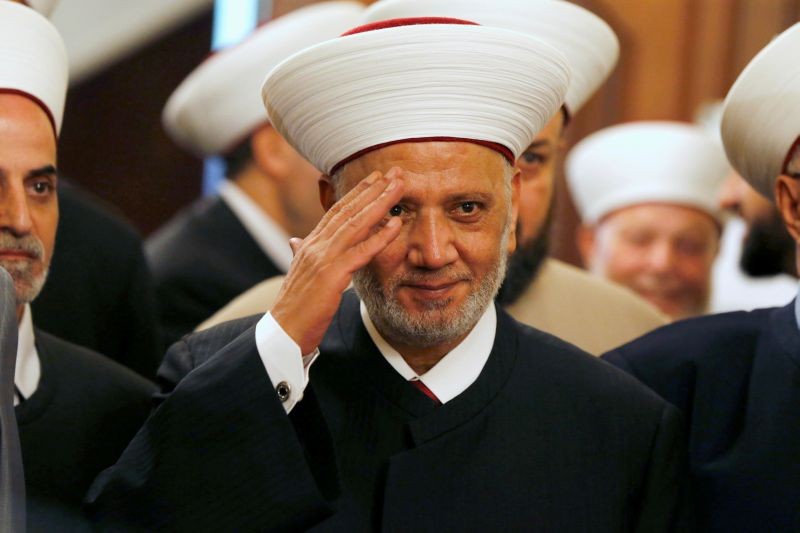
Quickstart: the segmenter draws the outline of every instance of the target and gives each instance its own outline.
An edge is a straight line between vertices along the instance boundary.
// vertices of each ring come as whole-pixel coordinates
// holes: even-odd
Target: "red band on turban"
[[[414,17],[412,18],[398,18],[375,22],[356,27],[342,34],[342,37],[372,31],[396,27],[430,24],[474,25],[480,25],[473,22],[460,19],[444,17]]]

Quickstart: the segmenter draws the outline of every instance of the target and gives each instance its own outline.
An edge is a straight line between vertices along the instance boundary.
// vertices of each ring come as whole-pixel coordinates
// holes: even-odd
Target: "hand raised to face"
[[[399,201],[403,193],[402,169],[395,167],[384,175],[377,171],[370,174],[331,207],[313,231],[304,240],[295,239],[292,243],[295,256],[271,312],[273,317],[284,330],[299,346],[302,354],[309,354],[319,345],[339,305],[343,293],[349,285],[354,272],[366,265],[399,235],[402,223],[399,217],[386,218],[389,209]]]

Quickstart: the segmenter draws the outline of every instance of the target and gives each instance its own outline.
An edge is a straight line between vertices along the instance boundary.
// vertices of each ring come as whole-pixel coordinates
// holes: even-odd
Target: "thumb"
[[[291,238],[290,237],[289,243],[293,253],[295,255],[297,254],[299,250],[303,243],[303,239],[295,237]]]

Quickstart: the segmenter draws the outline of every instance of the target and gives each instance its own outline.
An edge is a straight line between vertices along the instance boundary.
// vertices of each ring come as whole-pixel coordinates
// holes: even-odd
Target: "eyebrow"
[[[44,177],[49,176],[57,176],[57,168],[53,165],[47,165],[37,169],[31,170],[27,175],[28,178]]]
[[[529,150],[537,148],[545,147],[551,144],[549,140],[545,139],[542,140],[533,142],[533,143],[526,148],[526,151]]]

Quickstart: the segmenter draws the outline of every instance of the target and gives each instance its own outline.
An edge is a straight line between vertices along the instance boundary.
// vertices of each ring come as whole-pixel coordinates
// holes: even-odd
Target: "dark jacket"
[[[800,532],[800,337],[792,303],[786,307],[708,316],[684,321],[667,326],[603,356],[606,360],[632,374],[682,411],[687,421],[691,470],[694,480],[698,520],[701,532]]]
[[[41,366],[41,376],[38,388],[33,395],[15,408],[18,423],[25,475],[27,499],[35,503],[29,512],[29,531],[42,530],[42,514],[37,514],[36,509],[61,510],[62,514],[76,513],[89,486],[99,472],[115,463],[127,444],[148,416],[150,409],[150,399],[155,387],[152,383],[105,357],[57,338],[42,331],[35,330],[35,340]]]
[[[237,296],[261,281],[282,273],[261,249],[224,201],[217,197],[199,201],[177,215],[146,241],[146,252],[155,280],[164,349],[194,328]]]
[[[496,339],[490,357],[475,384],[440,408],[392,369],[371,341],[360,319],[357,297],[348,293],[323,343],[304,398],[287,417],[255,348],[254,325],[258,317],[231,322],[186,338],[171,349],[160,372],[167,396],[117,464],[99,477],[89,494],[95,519],[106,527],[239,530],[402,531],[672,531],[684,524],[686,477],[680,425],[675,409],[623,373],[553,337],[519,324],[499,309]]]

